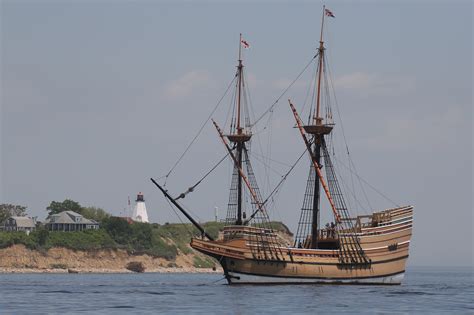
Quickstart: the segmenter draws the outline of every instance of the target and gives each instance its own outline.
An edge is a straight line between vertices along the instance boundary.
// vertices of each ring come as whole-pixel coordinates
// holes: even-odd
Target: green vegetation
[[[103,230],[88,230],[80,232],[50,232],[43,229],[39,229],[32,232],[28,235],[23,232],[0,232],[0,248],[5,248],[17,244],[24,244],[28,249],[46,250],[53,247],[63,247],[76,250],[112,249],[118,248],[110,236]]]
[[[88,230],[80,232],[49,232],[47,240],[44,247],[46,248],[57,247],[63,247],[76,250],[86,250],[109,249],[113,249],[117,248],[116,244],[110,236],[103,230]]]
[[[111,215],[104,210],[100,208],[96,207],[82,207],[80,213],[83,217],[94,220],[98,222],[101,222],[110,216]]]
[[[6,248],[16,244],[22,244],[31,249],[36,249],[36,244],[35,240],[31,234],[28,236],[27,234],[23,232],[0,232],[0,248]]]
[[[173,245],[168,244],[164,238],[159,233],[160,225],[152,225],[145,223],[134,222],[133,224],[129,224],[126,220],[115,217],[111,217],[103,221],[102,227],[111,237],[117,245],[117,248],[127,249],[130,254],[147,254],[156,257],[161,257],[170,260],[175,259],[177,254],[177,247]]]

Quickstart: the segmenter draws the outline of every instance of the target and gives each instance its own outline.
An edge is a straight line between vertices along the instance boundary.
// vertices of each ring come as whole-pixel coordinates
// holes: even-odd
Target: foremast
[[[234,225],[241,226],[250,225],[255,229],[253,234],[248,236],[247,241],[251,249],[254,258],[260,260],[284,260],[279,241],[276,235],[272,231],[268,214],[265,207],[250,160],[249,155],[250,140],[252,136],[248,105],[248,94],[244,80],[242,56],[242,44],[248,49],[248,43],[242,39],[242,34],[240,34],[239,49],[239,56],[236,76],[237,78],[233,108],[233,116],[231,120],[230,133],[225,135],[222,130],[213,119],[213,123],[220,137],[233,164],[233,171],[229,197],[229,201],[226,222],[227,225]],[[247,210],[252,211],[247,215]],[[237,230],[243,230],[239,226]]]
[[[242,170],[246,155],[247,149],[246,143],[249,142],[252,136],[249,126],[249,119],[246,117],[242,123],[243,111],[242,104],[244,84],[242,53],[242,42],[243,44],[242,34],[240,34],[239,43],[239,54],[236,77],[237,75],[237,82],[234,109],[234,118],[231,123],[230,133],[226,137],[231,143],[232,148],[235,149],[235,161],[228,206],[227,223],[238,225],[242,225],[247,216],[244,208],[243,210],[243,180],[239,170]]]

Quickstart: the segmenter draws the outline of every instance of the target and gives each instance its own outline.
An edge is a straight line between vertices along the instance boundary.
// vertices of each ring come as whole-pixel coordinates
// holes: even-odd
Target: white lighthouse
[[[137,196],[136,202],[132,216],[132,220],[134,221],[148,223],[148,216],[147,212],[143,193],[139,192]]]

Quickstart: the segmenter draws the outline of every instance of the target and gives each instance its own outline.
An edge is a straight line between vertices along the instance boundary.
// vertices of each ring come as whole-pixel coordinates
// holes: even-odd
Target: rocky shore
[[[83,251],[76,251],[64,248],[52,248],[47,251],[41,251],[31,250],[22,245],[14,245],[0,250],[0,273],[132,273],[124,267],[130,262],[139,262],[143,264],[145,268],[145,272],[166,273],[223,273],[222,268],[216,263],[213,268],[203,268],[196,266],[196,257],[203,258],[204,256],[198,253],[186,254],[179,254],[173,262],[162,258],[157,258],[146,255],[129,255],[125,250],[105,250]]]

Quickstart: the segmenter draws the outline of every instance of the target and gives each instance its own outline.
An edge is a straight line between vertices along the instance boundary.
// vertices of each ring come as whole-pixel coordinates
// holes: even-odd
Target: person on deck
[[[336,224],[335,226],[334,222],[331,222],[330,227],[331,233],[331,237],[334,238],[335,238],[335,230]]]

